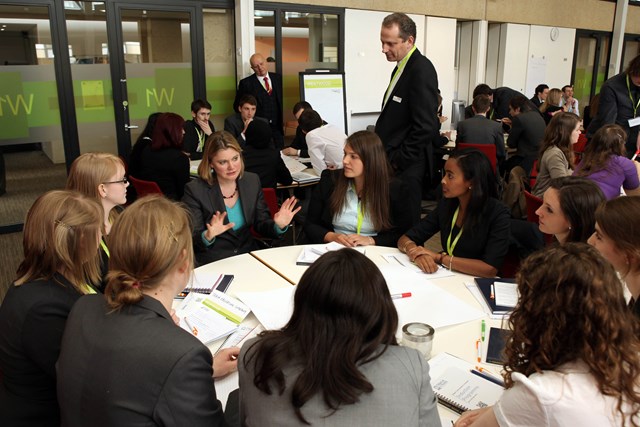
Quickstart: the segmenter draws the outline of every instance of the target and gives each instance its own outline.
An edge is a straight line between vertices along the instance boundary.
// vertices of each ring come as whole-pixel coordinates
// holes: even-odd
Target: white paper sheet
[[[438,266],[438,270],[434,273],[424,273],[417,265],[410,261],[409,257],[405,254],[399,253],[392,253],[390,254],[383,254],[382,257],[390,264],[397,264],[402,266],[410,271],[422,274],[426,276],[430,279],[440,278],[453,276],[456,274],[442,266]]]
[[[487,304],[478,288],[475,283],[471,283],[465,282],[465,286],[469,292],[473,295],[476,300],[481,306],[486,315],[487,315],[492,319],[502,320],[508,318],[509,314],[503,315],[497,314],[493,314]]]
[[[518,297],[517,284],[513,283],[509,283],[496,281],[494,284],[494,293],[496,305],[500,306],[511,307],[515,307],[518,301]]]
[[[483,318],[485,314],[480,310],[471,306],[432,283],[429,275],[417,274],[399,265],[388,264],[379,266],[389,288],[391,294],[411,292],[411,297],[394,300],[399,317],[399,326],[412,322],[422,322],[437,328],[463,323]]]
[[[237,297],[250,307],[252,311],[260,323],[268,330],[274,330],[282,328],[289,320],[293,311],[293,298],[295,290],[293,285],[273,290],[261,292],[238,292]]]

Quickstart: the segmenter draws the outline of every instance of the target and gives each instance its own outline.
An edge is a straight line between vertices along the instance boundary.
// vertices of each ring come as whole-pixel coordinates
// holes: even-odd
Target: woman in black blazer
[[[231,256],[249,252],[257,248],[250,231],[251,227],[262,236],[276,238],[285,232],[293,217],[301,208],[295,208],[296,200],[293,196],[283,202],[280,209],[272,219],[264,200],[260,180],[256,174],[245,171],[239,144],[231,134],[225,131],[219,131],[211,135],[206,142],[204,155],[198,169],[199,178],[187,184],[182,202],[186,204],[190,212],[193,226],[193,239],[197,264],[202,265]]]
[[[224,349],[213,359],[209,349],[194,336],[174,323],[170,314],[174,296],[187,286],[193,267],[193,255],[188,214],[177,204],[159,196],[150,196],[138,200],[123,213],[114,225],[111,235],[112,252],[106,293],[80,299],[70,314],[64,334],[57,366],[58,381],[57,386],[62,425],[67,426],[125,426],[140,425],[208,427],[225,425],[221,404],[216,398],[214,379],[235,370],[238,348]]]
[[[347,139],[344,149],[343,170],[323,170],[320,182],[313,194],[304,228],[308,238],[312,243],[337,242],[349,247],[367,245],[395,246],[399,237],[411,226],[411,219],[406,204],[407,199],[404,188],[399,181],[392,179],[390,169],[382,142],[374,132],[360,131],[353,134]]]
[[[24,259],[17,270],[17,278],[8,291],[0,309],[0,371],[2,375],[2,383],[0,387],[0,426],[59,426],[60,420],[56,390],[55,362],[58,358],[63,331],[71,308],[79,298],[91,290],[85,283],[96,283],[100,276],[100,262],[98,250],[103,211],[97,200],[72,191],[51,191],[39,197],[28,212],[24,229]]]

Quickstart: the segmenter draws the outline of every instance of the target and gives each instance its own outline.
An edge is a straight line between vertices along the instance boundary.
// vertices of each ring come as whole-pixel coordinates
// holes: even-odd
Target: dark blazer
[[[234,111],[238,111],[238,105],[240,98],[244,95],[253,95],[257,101],[256,116],[264,118],[268,120],[274,130],[279,130],[279,134],[283,135],[283,105],[282,78],[280,74],[269,72],[268,76],[272,89],[272,95],[269,94],[258,79],[255,73],[241,80],[239,83],[234,104]]]
[[[337,179],[343,170],[326,170],[322,171],[321,180],[313,192],[308,214],[304,226],[305,232],[311,243],[323,243],[324,236],[330,231],[334,231],[332,222],[333,218],[330,208],[330,199]],[[379,233],[373,237],[376,245],[383,246],[395,247],[399,238],[412,225],[410,216],[405,204],[406,196],[404,187],[398,179],[391,179],[390,184],[390,211],[392,228]]]
[[[409,59],[377,121],[375,131],[383,142],[390,162],[393,168],[400,172],[407,169],[415,163],[422,162],[426,153],[430,166],[433,162],[431,139],[438,129],[438,120],[437,116],[438,102],[437,97],[438,83],[436,71],[432,63],[416,49]]]
[[[262,188],[272,188],[276,189],[278,183],[285,185],[290,185],[293,181],[291,174],[285,165],[279,151],[273,148],[267,146],[263,147],[258,147],[246,145],[243,150],[242,154],[245,167],[245,171],[252,172],[258,175],[260,179]]]
[[[151,146],[148,145],[142,149],[141,158],[141,168],[137,175],[132,175],[137,178],[156,182],[166,197],[175,200],[180,200],[183,194],[185,185],[190,179],[190,164],[189,159],[179,148],[166,148],[156,151],[152,150]]]
[[[502,127],[500,123],[490,120],[482,115],[476,115],[473,117],[462,121],[458,124],[457,131],[457,142],[480,144],[494,144],[496,148],[497,159],[504,159],[506,155],[505,150],[504,135]]]
[[[110,310],[103,295],[91,295],[81,299],[71,312],[62,342],[62,347],[57,365],[58,379],[57,386],[61,412],[62,425],[71,427],[78,426],[112,427],[121,426],[226,426],[221,405],[217,399],[212,376],[212,355],[208,348],[192,335],[175,325],[170,315],[158,300],[147,296],[137,303],[117,311]]]
[[[202,234],[206,229],[205,222],[209,222],[216,211],[225,212],[226,208],[219,186],[215,182],[212,186],[200,178],[191,181],[185,188],[185,192],[182,202],[186,204],[191,215],[193,230],[193,241],[197,265],[202,265],[238,254],[247,253],[258,248],[250,232],[250,226],[262,236],[276,238],[275,223],[272,219],[268,208],[264,200],[260,178],[255,173],[245,172],[242,178],[237,180],[239,198],[246,222],[245,226],[236,231],[231,229],[216,237],[214,242],[211,246],[207,247],[202,240]],[[224,224],[228,223],[228,217],[225,217]]]
[[[0,389],[0,426],[60,426],[60,418],[56,393],[56,377],[55,364],[59,355],[61,342],[67,318],[72,307],[81,295],[63,276],[57,274],[50,280],[40,280],[10,287],[0,308],[0,370],[2,374],[2,385]]]
[[[189,153],[191,160],[198,160],[202,158],[205,148],[204,144],[201,152],[196,151],[200,141],[199,132],[202,134],[205,140],[208,136],[200,128],[194,120],[185,121],[184,127],[185,133],[183,138],[184,150],[185,152]],[[208,121],[212,133],[215,132],[215,128],[212,122]]]
[[[245,141],[241,135],[244,128],[244,123],[241,117],[240,113],[236,113],[225,118],[224,125],[224,130],[229,132],[236,138],[240,145],[244,147]],[[267,122],[263,117],[259,117],[255,116],[253,120],[260,120]]]
[[[534,95],[530,100],[534,106],[538,109],[539,109],[542,104],[542,100],[541,102],[537,95]]]
[[[529,171],[534,160],[537,158],[541,142],[543,139],[546,125],[542,116],[536,109],[519,114],[512,119],[512,127],[507,142],[508,147],[517,149],[516,155],[521,157],[527,160],[527,167],[523,166],[525,171]]]
[[[626,80],[627,74],[623,72],[610,78],[602,85],[597,116],[592,119],[587,131],[587,138],[591,138],[599,128],[607,124],[617,124],[621,126],[627,134],[626,149],[628,158],[636,152],[636,143],[640,126],[629,127],[628,120],[634,117],[634,112],[632,102],[630,98]],[[640,87],[634,85],[630,80],[630,89],[634,102],[638,102],[640,98]]]

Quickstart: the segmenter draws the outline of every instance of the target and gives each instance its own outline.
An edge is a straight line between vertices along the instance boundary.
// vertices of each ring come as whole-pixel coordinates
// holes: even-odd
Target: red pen
[[[391,294],[391,298],[394,299],[398,299],[407,298],[412,296],[411,292],[404,292],[406,293]]]

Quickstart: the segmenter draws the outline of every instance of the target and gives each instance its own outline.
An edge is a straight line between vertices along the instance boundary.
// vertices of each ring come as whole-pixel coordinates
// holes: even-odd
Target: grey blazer
[[[457,142],[479,144],[494,144],[496,148],[497,159],[505,159],[505,154],[504,133],[500,123],[493,121],[482,115],[476,115],[468,119],[462,121],[458,124],[457,131]]]
[[[415,350],[399,346],[389,346],[383,355],[371,362],[360,366],[360,370],[374,387],[373,392],[361,394],[359,402],[341,407],[333,414],[326,406],[321,395],[316,395],[303,406],[301,410],[305,418],[314,426],[422,426],[437,427],[441,425],[434,394],[430,384],[429,367],[427,361]],[[254,364],[245,365],[245,356],[253,354],[251,346],[260,338],[254,338],[243,345],[238,361],[240,396],[240,417],[243,426],[303,426],[296,416],[291,403],[291,387],[301,368],[294,363],[285,369],[286,390],[282,396],[272,389],[272,394],[268,395],[257,389],[253,384],[254,374]]]
[[[103,295],[90,295],[80,298],[69,315],[57,365],[58,380],[57,384],[62,426],[87,426],[104,427],[129,426],[226,426],[221,404],[217,399],[212,376],[212,354],[199,340],[175,325],[166,309],[156,299],[146,296],[138,303],[114,312],[109,308]]]
[[[237,179],[237,186],[239,194],[238,203],[241,203],[245,221],[245,226],[237,230],[231,229],[216,237],[214,243],[210,246],[205,245],[202,239],[202,234],[206,229],[205,223],[209,221],[216,211],[225,213],[226,207],[218,184],[210,185],[200,178],[193,180],[185,186],[185,191],[182,201],[188,208],[191,215],[193,230],[193,244],[198,265],[202,265],[238,254],[247,253],[258,248],[251,234],[251,227],[262,236],[276,238],[275,223],[272,219],[268,208],[264,200],[260,179],[256,174],[245,171],[242,178]],[[224,224],[229,223],[228,217],[224,217]]]

